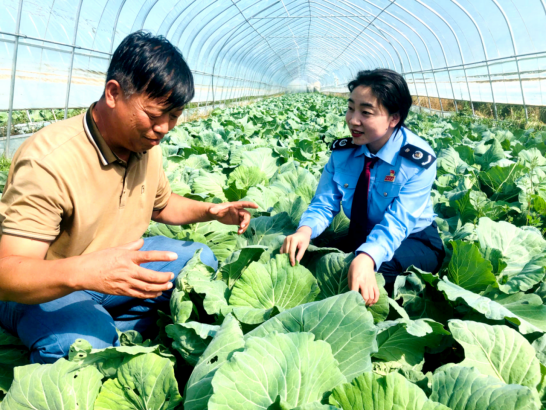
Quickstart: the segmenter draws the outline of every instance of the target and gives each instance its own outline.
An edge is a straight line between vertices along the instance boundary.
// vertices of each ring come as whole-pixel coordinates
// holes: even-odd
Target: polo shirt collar
[[[94,146],[98,153],[102,164],[105,165],[109,165],[113,163],[118,163],[127,168],[127,162],[118,157],[110,148],[102,136],[94,119],[92,113],[92,111],[96,103],[93,103],[87,111],[84,117],[84,128],[90,141]],[[131,152],[131,156],[135,156],[138,160],[142,158],[143,153]]]
[[[405,132],[403,127],[393,135],[392,135],[382,148],[375,154],[371,154],[367,146],[363,145],[359,147],[356,156],[364,155],[370,157],[379,157],[383,161],[391,165],[395,165],[400,150],[405,139]]]

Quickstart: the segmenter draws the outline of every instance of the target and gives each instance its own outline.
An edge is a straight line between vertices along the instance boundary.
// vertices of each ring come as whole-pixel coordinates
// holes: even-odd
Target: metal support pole
[[[452,27],[444,17],[435,10],[419,0],[417,0],[421,5],[425,7],[432,12],[439,18],[448,26],[452,33],[457,43],[458,48],[461,59],[464,74],[467,87],[467,90],[469,95],[469,99],[472,110],[473,116],[475,116],[475,113],[469,86],[467,74],[465,64],[464,55],[462,51],[458,37]],[[455,96],[454,97],[454,102],[457,110],[457,106]],[[446,68],[449,74],[449,67],[447,67],[447,60],[446,62]],[[452,89],[453,89],[453,84],[451,82]],[[452,81],[450,76],[450,82]]]
[[[211,78],[211,82],[212,96],[212,103],[213,111],[215,108],[215,99],[214,82],[214,73]]]
[[[12,63],[12,74],[10,87],[9,108],[8,116],[7,133],[7,137],[4,151],[4,155],[6,158],[9,157],[9,148],[11,132],[12,122],[13,107],[14,93],[16,74],[17,60],[19,40],[19,35],[21,18],[23,3],[24,0],[20,0],[18,10],[16,25],[16,30],[15,32],[16,36],[14,46],[14,53]]]
[[[444,110],[442,101],[438,86],[435,72],[433,63],[429,49],[427,44],[417,31],[410,27],[413,32],[420,38],[424,45],[428,55],[431,66],[434,81],[437,92],[439,102],[442,115],[444,118]],[[442,51],[442,52],[446,66],[448,65],[447,61],[447,57],[444,49],[439,37],[436,34],[428,25],[417,16],[398,4],[395,5],[410,15],[418,21],[430,31],[435,37]],[[455,102],[455,97],[453,87],[452,88],[452,94]],[[447,70],[448,76],[451,84],[451,79],[449,75],[449,70]],[[387,12],[387,14],[391,14]]]
[[[80,0],[77,11],[76,16],[76,20],[73,39],[72,45],[71,60],[67,88],[65,101],[64,118],[65,120],[67,117],[68,109],[71,84],[73,72],[73,66],[75,54],[75,47],[77,39],[77,34],[79,23],[79,19],[83,0]]]
[[[496,103],[494,95],[494,91],[492,83],[489,61],[487,51],[483,37],[480,29],[478,25],[470,13],[462,6],[455,0],[450,0],[461,9],[473,23],[479,35],[482,47],[484,54],[486,67],[487,69],[489,82],[492,95],[493,104],[495,120],[498,120],[498,116]]]
[[[207,109],[209,104],[208,105],[209,101],[209,97],[210,83],[209,83],[207,87],[207,93],[205,107],[205,113],[207,113]],[[212,74],[211,79],[213,76]]]
[[[528,120],[528,112],[526,103],[525,98],[520,71],[519,60],[518,60],[516,44],[511,26],[507,16],[502,8],[496,0],[492,0],[499,10],[503,16],[508,27],[513,48],[517,70],[518,72],[518,76],[522,98],[522,101],[525,113],[526,120]]]

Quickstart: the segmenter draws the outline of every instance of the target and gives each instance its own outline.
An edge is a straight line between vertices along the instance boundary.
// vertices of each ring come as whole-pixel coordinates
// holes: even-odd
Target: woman
[[[436,174],[436,159],[430,146],[422,139],[403,126],[412,103],[408,87],[403,77],[394,71],[383,69],[360,71],[356,78],[348,84],[350,95],[346,119],[352,137],[334,141],[330,159],[324,169],[315,195],[309,207],[302,217],[296,233],[287,237],[281,248],[281,253],[288,253],[292,264],[301,260],[311,240],[324,231],[340,209],[340,201],[346,215],[350,218],[349,234],[338,246],[346,252],[355,252],[356,256],[350,266],[348,274],[349,289],[359,291],[368,305],[378,302],[379,291],[375,277],[375,270],[382,273],[390,288],[397,277],[412,265],[429,272],[437,272],[440,268],[445,255],[442,242],[438,233],[430,193]]]

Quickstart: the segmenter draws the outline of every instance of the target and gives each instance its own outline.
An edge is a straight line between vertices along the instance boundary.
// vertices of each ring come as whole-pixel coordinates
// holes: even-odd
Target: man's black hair
[[[394,130],[397,131],[403,126],[413,102],[408,86],[403,76],[396,72],[388,69],[376,69],[360,71],[355,79],[348,83],[348,88],[350,92],[359,86],[366,86],[370,87],[373,94],[378,100],[387,110],[390,115],[398,113],[401,118]]]
[[[195,93],[193,76],[179,49],[162,36],[157,36],[141,31],[137,31],[127,36],[116,49],[113,55],[108,69],[106,81],[117,80],[127,97],[137,93],[145,93],[149,98],[161,100],[168,110],[184,106],[193,99]]]

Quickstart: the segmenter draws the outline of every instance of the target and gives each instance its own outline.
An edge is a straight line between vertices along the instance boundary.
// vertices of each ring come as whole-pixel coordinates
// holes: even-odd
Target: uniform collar
[[[127,162],[118,157],[110,148],[102,136],[94,119],[92,113],[92,111],[96,103],[93,103],[87,111],[84,117],[84,128],[89,139],[96,149],[99,155],[102,165],[108,165],[113,163],[117,163],[127,168]],[[143,153],[131,152],[131,157],[138,159],[142,158]]]
[[[406,134],[404,128],[402,128],[389,138],[389,139],[385,144],[375,155],[371,154],[367,146],[363,145],[359,147],[356,156],[364,155],[368,157],[379,157],[383,161],[391,165],[395,165],[400,150],[405,139]]]

